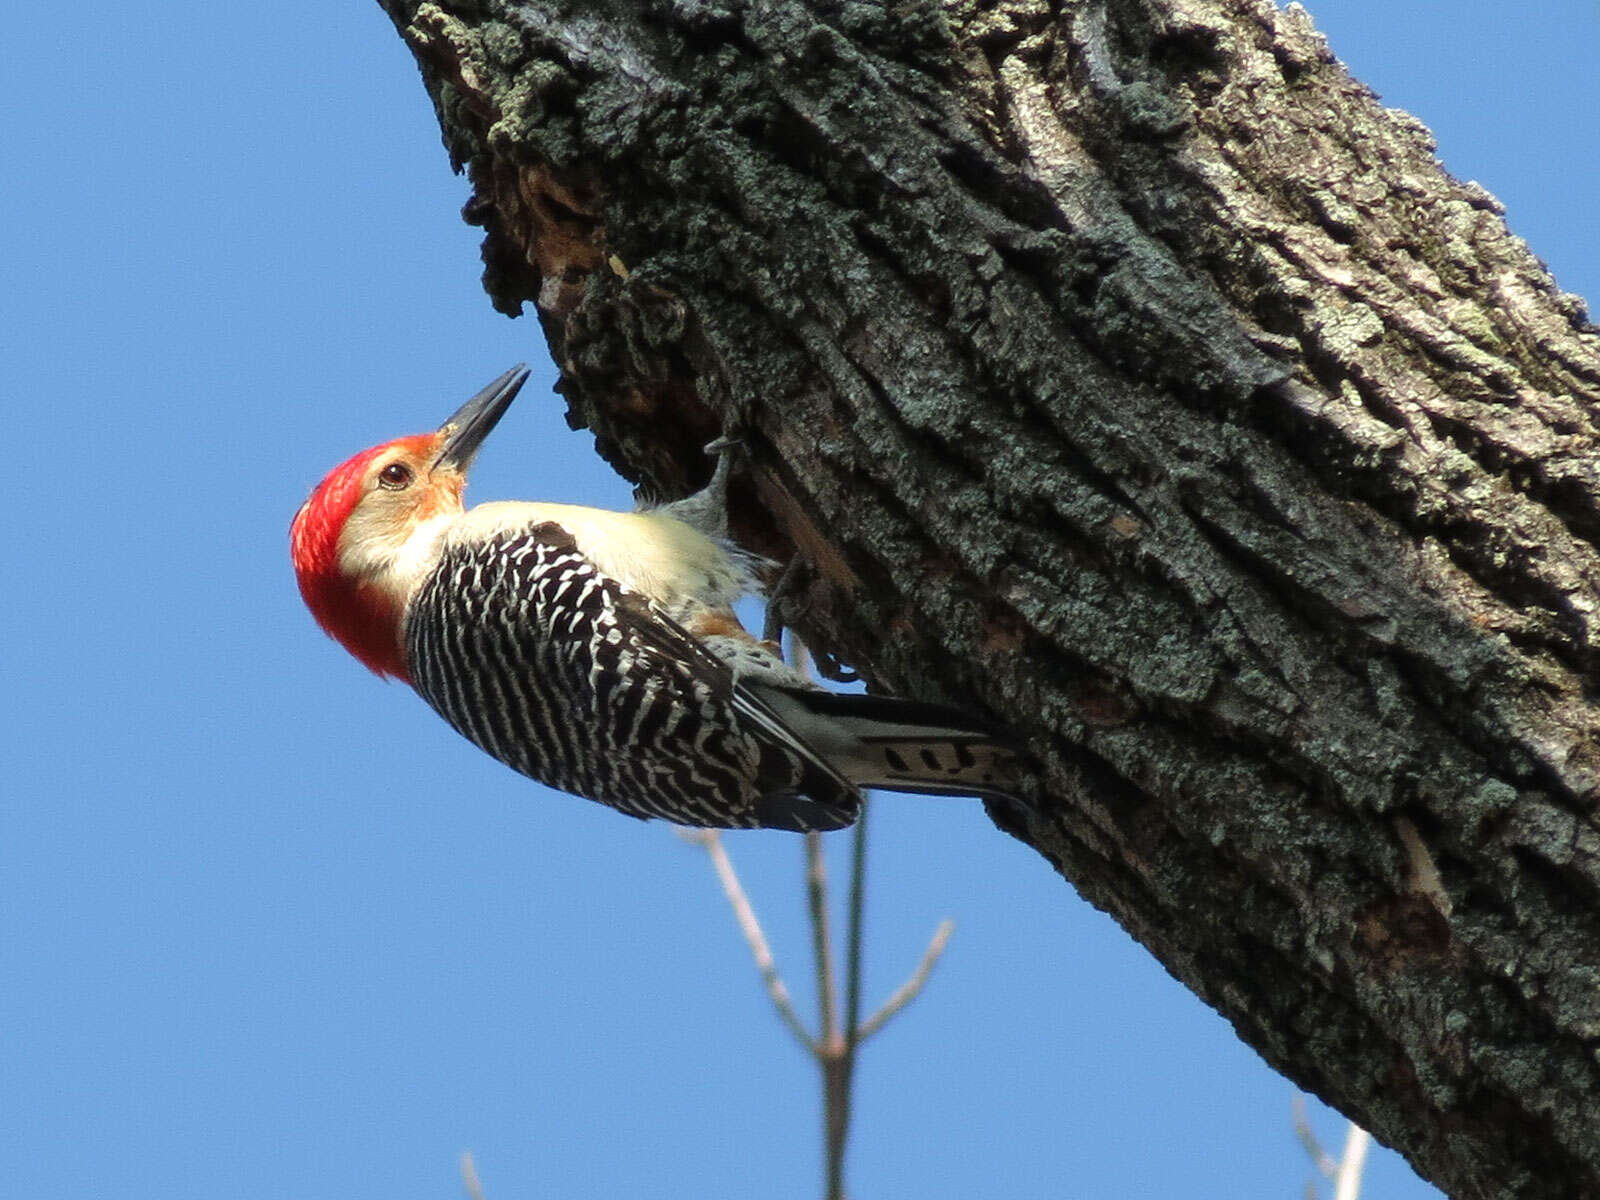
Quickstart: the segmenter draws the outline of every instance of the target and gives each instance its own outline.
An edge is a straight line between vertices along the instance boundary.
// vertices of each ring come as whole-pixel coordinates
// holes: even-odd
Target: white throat
[[[461,516],[459,512],[440,513],[415,524],[403,539],[397,538],[391,524],[381,520],[363,520],[363,513],[354,513],[340,536],[338,551],[340,570],[348,577],[378,588],[403,604],[437,561],[447,529]]]

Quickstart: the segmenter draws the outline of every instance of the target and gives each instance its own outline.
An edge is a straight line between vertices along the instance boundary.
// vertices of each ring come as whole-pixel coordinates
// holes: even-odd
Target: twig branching
[[[824,1200],[844,1200],[843,1167],[851,1117],[854,1071],[858,1046],[907,1006],[922,989],[948,941],[953,926],[948,919],[941,922],[911,977],[865,1022],[860,1020],[864,913],[867,804],[865,798],[854,828],[846,918],[843,1011],[842,1015],[829,909],[828,878],[821,834],[810,833],[805,836],[806,891],[817,986],[819,1032],[811,1034],[796,1013],[763,932],[716,830],[683,830],[680,835],[707,850],[772,1001],[785,1025],[817,1062],[822,1075],[824,1134]],[[769,602],[764,633],[766,640],[781,646],[783,631],[781,604]],[[805,674],[811,657],[798,641],[792,646],[797,668]],[[793,563],[776,592],[783,593],[795,585],[795,571]]]
[[[1333,1200],[1359,1200],[1363,1175],[1371,1140],[1370,1134],[1355,1123],[1348,1121],[1344,1149],[1340,1158],[1336,1160],[1324,1150],[1310,1126],[1303,1096],[1296,1094],[1291,1101],[1295,1133],[1319,1174],[1334,1185]],[[1316,1197],[1315,1183],[1307,1185],[1307,1197]]]
[[[1335,1181],[1334,1200],[1359,1200],[1365,1163],[1372,1135],[1353,1122],[1348,1122],[1345,1146]]]
[[[776,964],[767,939],[718,832],[711,830],[679,830],[680,837],[706,850],[751,953],[768,996],[783,1023],[818,1064],[823,1077],[825,1200],[844,1200],[843,1167],[851,1116],[855,1059],[858,1047],[882,1028],[920,993],[950,939],[954,924],[948,919],[941,921],[911,976],[865,1020],[860,1019],[865,885],[866,805],[854,832],[847,906],[843,998],[839,996],[839,972],[833,955],[826,862],[820,835],[808,835],[805,842],[807,907],[811,925],[819,1009],[819,1031],[813,1035],[800,1018]]]

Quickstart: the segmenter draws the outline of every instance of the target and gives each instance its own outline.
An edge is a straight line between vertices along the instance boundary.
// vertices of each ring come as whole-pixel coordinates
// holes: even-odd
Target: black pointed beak
[[[526,365],[520,364],[501,375],[471,398],[441,426],[439,432],[446,436],[431,469],[450,467],[466,470],[480,446],[499,421],[531,374]]]

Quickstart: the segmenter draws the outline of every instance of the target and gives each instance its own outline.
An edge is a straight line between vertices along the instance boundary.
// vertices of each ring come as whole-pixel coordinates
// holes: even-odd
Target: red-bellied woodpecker
[[[740,625],[730,606],[752,587],[752,561],[721,538],[728,457],[705,493],[649,511],[614,512],[562,504],[499,502],[463,509],[464,476],[477,450],[530,374],[519,366],[488,385],[434,433],[402,438],[363,451],[330,472],[299,510],[291,528],[292,557],[301,593],[319,625],[375,673],[404,679],[459,732],[501,762],[552,787],[601,801],[625,813],[705,827],[822,830],[846,826],[858,816],[861,787],[982,796],[1008,796],[1014,752],[993,728],[946,707],[893,698],[830,693],[809,683]]]

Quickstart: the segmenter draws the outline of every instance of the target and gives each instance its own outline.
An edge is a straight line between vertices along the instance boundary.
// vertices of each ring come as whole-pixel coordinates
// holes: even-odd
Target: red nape
[[[376,588],[354,585],[342,576],[299,573],[298,580],[302,597],[320,626],[374,673],[410,682],[401,647],[399,606],[385,593]]]
[[[365,492],[367,472],[376,458],[393,448],[421,449],[410,444],[430,440],[433,435],[420,435],[371,448],[345,461],[328,474],[297,513],[291,525],[291,556],[301,595],[319,625],[373,672],[409,681],[399,641],[399,611],[395,601],[379,590],[348,578],[340,571],[338,545],[346,522]]]

